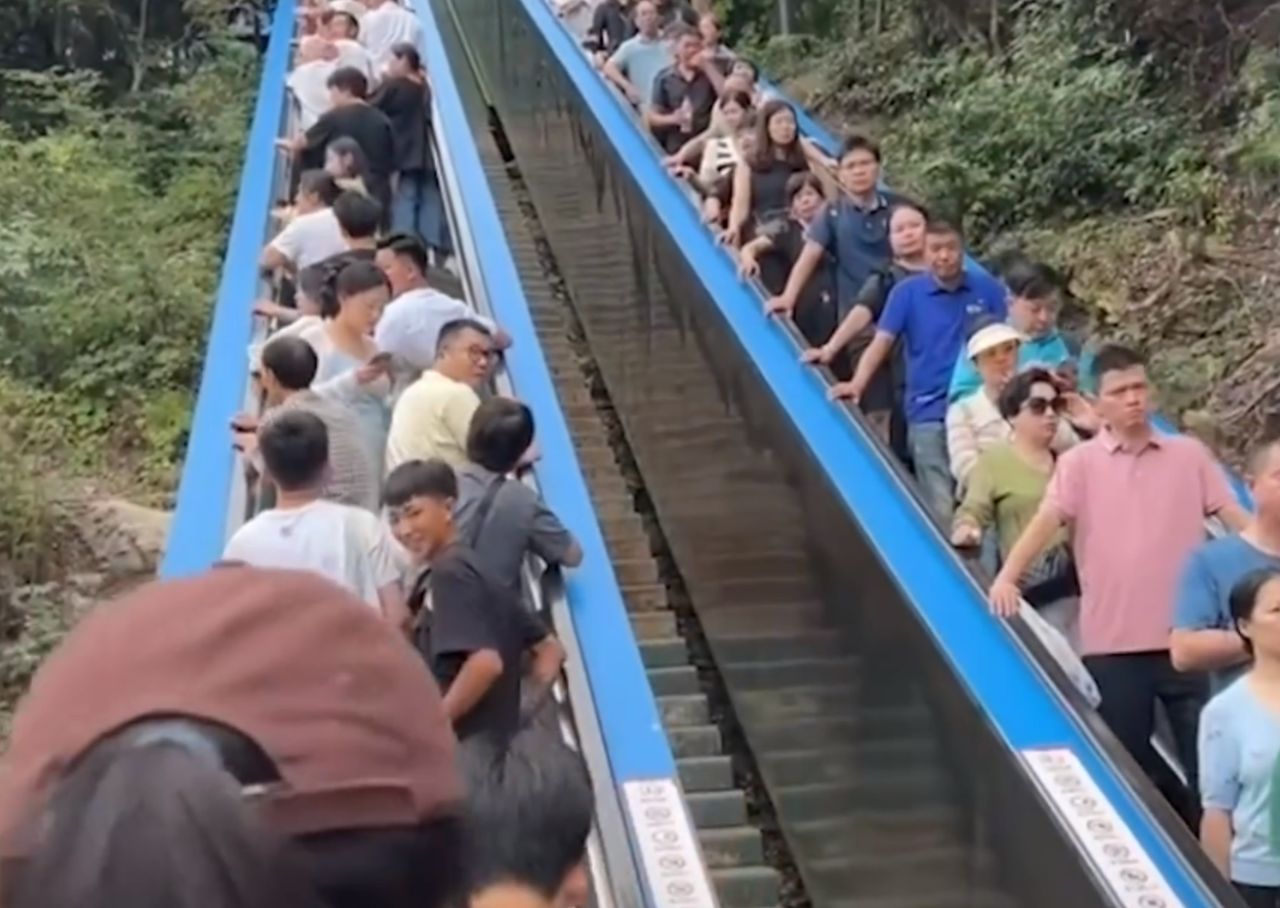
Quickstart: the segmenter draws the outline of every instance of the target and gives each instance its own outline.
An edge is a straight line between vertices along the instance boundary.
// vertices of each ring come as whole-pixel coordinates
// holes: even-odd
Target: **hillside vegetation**
[[[6,466],[6,489],[0,496],[0,713],[71,619],[59,586],[69,573],[99,569],[85,562],[76,531],[84,501],[113,495],[164,508],[176,484],[210,309],[239,172],[258,59],[255,48],[222,37],[223,4],[114,0],[0,1],[0,207],[0,462]]]
[[[995,0],[980,4],[941,0],[791,0],[797,36],[777,38],[776,5],[757,0],[722,0],[719,6],[735,35],[753,45],[769,70],[781,74],[793,92],[834,127],[868,129],[883,140],[889,180],[963,223],[977,254],[995,255],[1018,247],[1049,259],[1071,277],[1071,322],[1093,333],[1135,342],[1153,354],[1165,408],[1234,459],[1251,438],[1280,429],[1280,343],[1272,301],[1280,272],[1280,4],[1253,0]]]

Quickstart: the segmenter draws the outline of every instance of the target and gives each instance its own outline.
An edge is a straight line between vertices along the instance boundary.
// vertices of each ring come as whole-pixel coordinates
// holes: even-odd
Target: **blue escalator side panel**
[[[1110,763],[1067,710],[1050,683],[1012,642],[1004,627],[990,617],[981,591],[949,549],[939,544],[930,520],[879,456],[870,438],[843,412],[828,402],[821,376],[798,365],[792,340],[780,326],[761,317],[757,298],[703,226],[698,215],[652,151],[631,115],[600,79],[542,0],[519,0],[606,136],[650,201],[657,219],[684,254],[779,403],[790,413],[795,426],[850,513],[855,513],[886,567],[973,698],[983,706],[996,733],[1014,750],[1053,746],[1072,748],[1178,895],[1188,905],[1205,903],[1202,887]]]
[[[514,340],[506,355],[507,370],[519,395],[534,413],[543,458],[534,469],[543,498],[576,535],[584,551],[583,565],[566,576],[566,594],[594,699],[615,783],[651,777],[674,777],[675,765],[630,625],[618,584],[535,329],[516,266],[504,238],[504,229],[479,156],[464,107],[447,65],[432,66],[431,77],[439,110],[438,139],[449,146],[473,233],[484,241],[485,259],[479,263],[495,319]],[[449,60],[430,4],[418,3],[418,12],[424,26],[425,60],[443,62]]]
[[[160,573],[163,578],[178,578],[200,572],[220,557],[224,547],[235,460],[231,446],[230,421],[243,405],[248,369],[247,350],[252,328],[252,305],[259,285],[258,256],[264,242],[270,214],[277,152],[275,146],[286,106],[285,85],[295,24],[294,0],[278,0],[271,30],[260,86],[245,153],[245,161],[212,318],[201,381],[193,415],[174,516]]]

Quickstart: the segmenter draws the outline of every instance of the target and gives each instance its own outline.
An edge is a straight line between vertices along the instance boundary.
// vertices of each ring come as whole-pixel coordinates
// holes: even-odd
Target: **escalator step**
[[[714,869],[764,863],[763,843],[760,831],[753,826],[735,826],[722,828],[699,829],[699,837],[704,857],[709,868]]]
[[[745,795],[740,789],[704,792],[690,792],[685,795],[695,826],[699,828],[723,828],[747,824],[747,811]]]
[[[679,637],[644,639],[639,644],[644,665],[649,668],[667,668],[687,664],[689,656],[685,640]]]
[[[647,673],[654,695],[659,697],[670,695],[698,693],[701,688],[696,668],[692,665],[685,664],[669,667],[649,668]]]
[[[832,818],[787,824],[789,838],[798,852],[816,859],[887,850],[894,852],[926,849],[955,844],[960,840],[961,811],[950,804],[912,808],[858,809]]]
[[[680,781],[685,791],[709,791],[733,788],[734,784],[732,758],[726,755],[691,757],[679,759],[677,763]]]
[[[774,690],[789,687],[828,683],[837,684],[847,681],[856,674],[856,664],[847,659],[778,659],[724,667],[722,672],[731,690]]]
[[[667,609],[666,611],[639,612],[630,615],[633,632],[639,640],[649,639],[672,638],[678,635],[675,614]]]
[[[666,732],[676,758],[693,757],[716,756],[722,753],[722,742],[718,725],[701,725],[669,728]]]
[[[698,693],[659,697],[657,702],[663,723],[668,728],[686,726],[704,725],[710,722],[708,702],[705,694]]]
[[[771,867],[755,866],[747,867],[716,869],[711,872],[713,882],[723,908],[771,908],[779,903],[781,880],[777,872]]]

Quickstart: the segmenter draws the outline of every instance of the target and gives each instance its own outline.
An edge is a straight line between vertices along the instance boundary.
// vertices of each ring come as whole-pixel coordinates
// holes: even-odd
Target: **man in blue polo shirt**
[[[1009,324],[1021,333],[1024,339],[1019,348],[1018,370],[1038,366],[1054,371],[1068,362],[1079,358],[1080,349],[1057,329],[1058,297],[1058,281],[1046,265],[1028,261],[1021,261],[1012,265],[1003,276],[1008,289]],[[970,395],[981,387],[981,379],[971,359],[962,351],[957,361],[950,384],[949,399],[954,402]]]
[[[769,312],[792,314],[803,289],[816,269],[828,257],[834,268],[837,297],[837,323],[847,315],[869,277],[889,264],[891,256],[889,240],[889,214],[897,197],[878,188],[882,152],[870,137],[855,134],[845,139],[839,155],[838,174],[842,194],[816,217],[808,229],[805,244],[792,269],[782,293],[768,302]]]
[[[1174,602],[1173,627],[1170,638],[1170,656],[1175,669],[1186,672],[1209,671],[1214,690],[1222,690],[1248,667],[1249,655],[1232,619],[1229,598],[1234,585],[1254,570],[1280,570],[1280,439],[1274,437],[1260,443],[1250,454],[1246,466],[1255,507],[1249,523],[1240,533],[1206,541],[1191,554],[1183,568]]]
[[[955,501],[946,445],[945,418],[948,388],[955,362],[974,319],[984,315],[1006,319],[1005,287],[984,273],[965,269],[963,240],[957,227],[935,220],[927,228],[925,250],[930,272],[907,278],[894,285],[878,324],[876,335],[863,354],[852,379],[833,386],[832,397],[858,402],[868,383],[887,358],[897,338],[904,340],[907,362],[905,405],[909,444],[917,478],[922,482],[927,501],[945,525],[949,525]]]

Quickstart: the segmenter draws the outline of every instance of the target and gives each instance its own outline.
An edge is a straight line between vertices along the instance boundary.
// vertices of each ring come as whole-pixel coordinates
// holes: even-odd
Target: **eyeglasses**
[[[1037,416],[1043,416],[1051,410],[1055,413],[1061,413],[1065,407],[1065,402],[1061,397],[1048,398],[1033,396],[1026,401],[1022,407],[1025,411]]]
[[[494,355],[494,351],[490,348],[474,345],[466,348],[467,355],[473,360],[477,362],[488,362]]]

